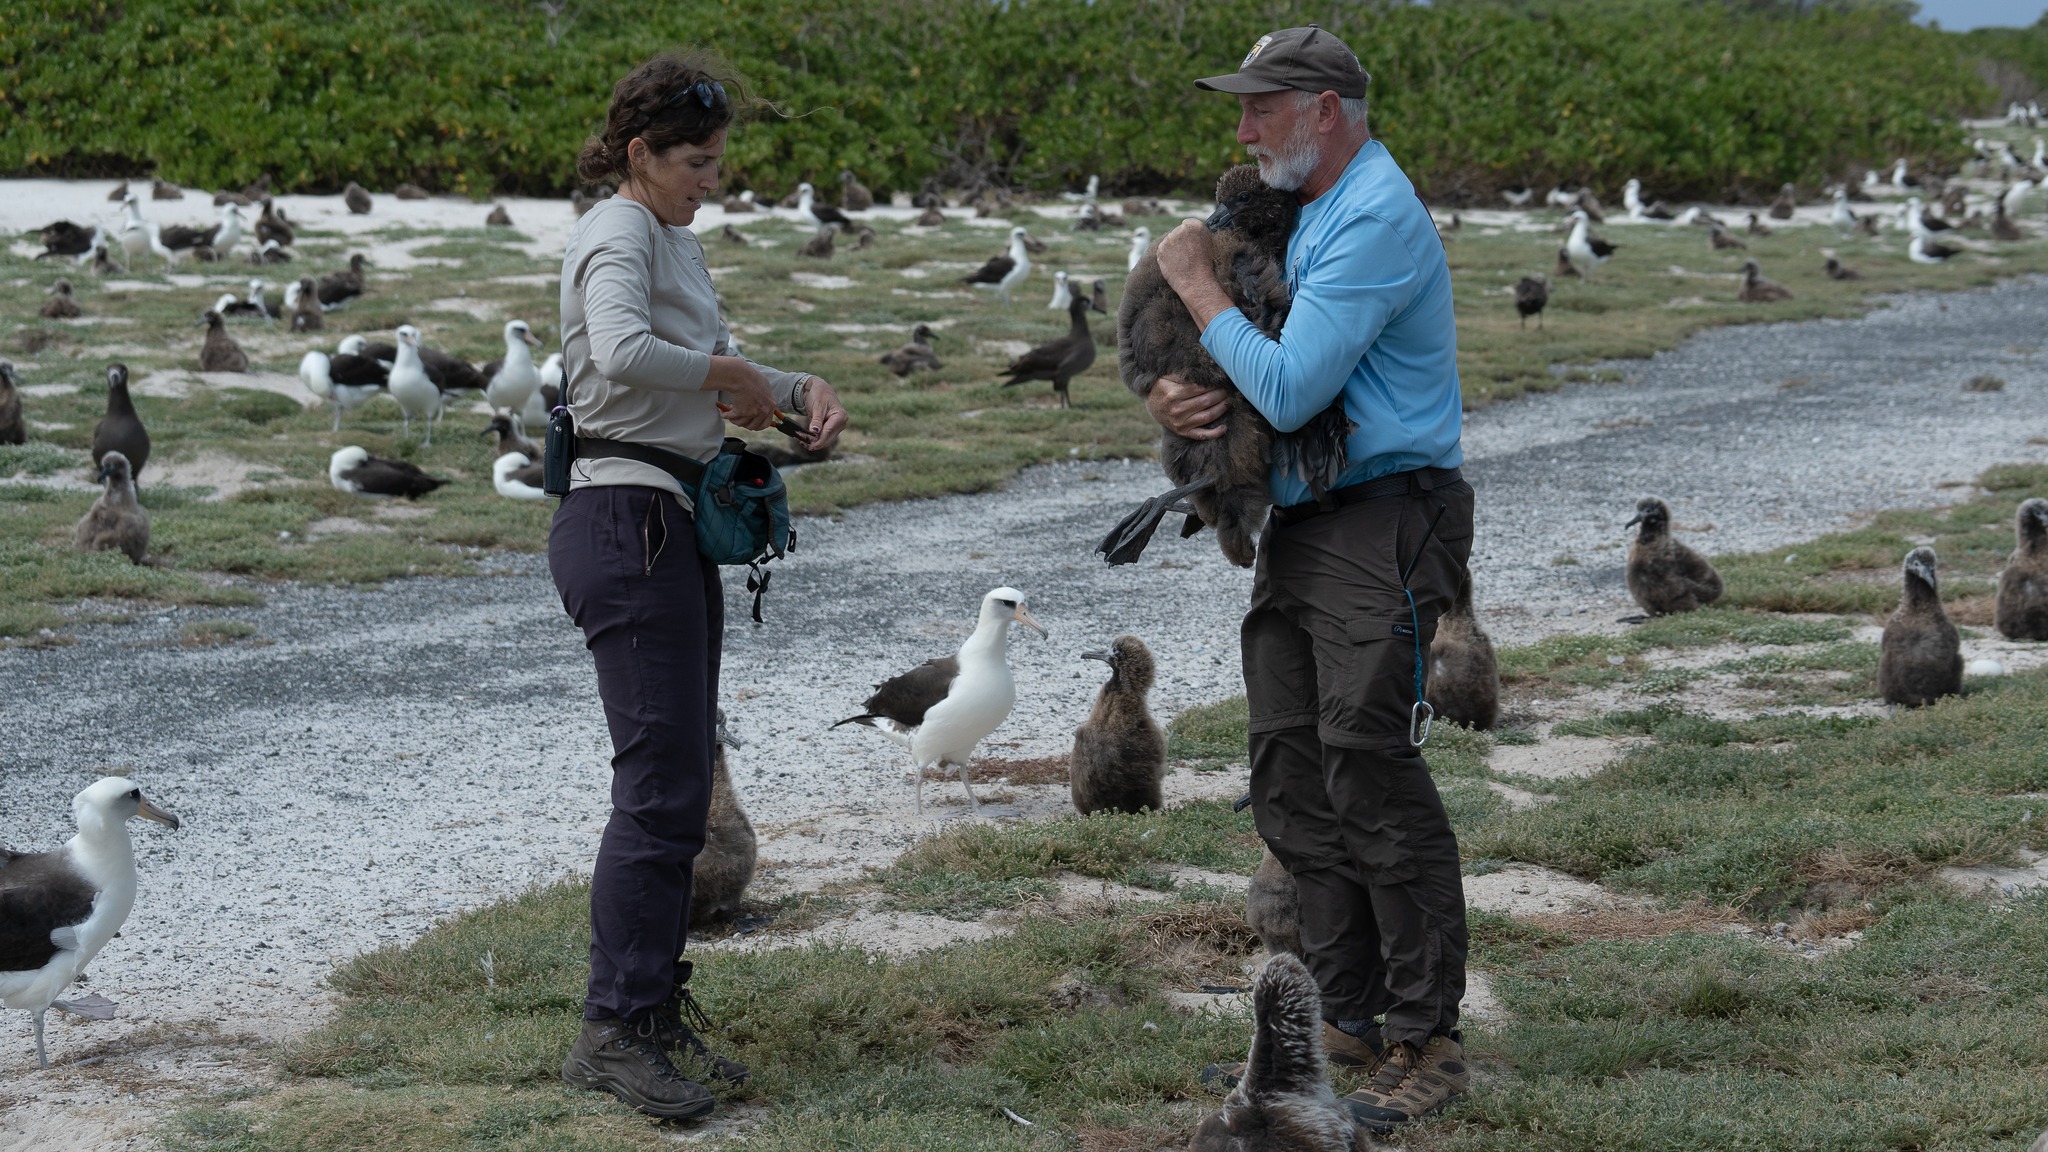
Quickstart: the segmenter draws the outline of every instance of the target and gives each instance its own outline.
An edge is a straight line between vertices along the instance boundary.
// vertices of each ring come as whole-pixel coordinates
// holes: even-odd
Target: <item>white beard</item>
[[[1305,114],[1298,118],[1295,127],[1276,150],[1259,145],[1250,145],[1247,150],[1259,163],[1261,178],[1269,187],[1283,191],[1298,191],[1321,162],[1319,142],[1315,133],[1315,121],[1311,115]]]

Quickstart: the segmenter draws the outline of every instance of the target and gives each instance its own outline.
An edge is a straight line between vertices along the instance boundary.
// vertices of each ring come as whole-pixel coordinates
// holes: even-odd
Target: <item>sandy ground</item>
[[[96,1025],[52,1017],[53,1070],[36,1072],[23,1014],[0,1016],[0,1148],[127,1148],[183,1089],[261,1083],[263,1042],[300,1031],[324,1011],[323,974],[361,950],[411,939],[440,917],[585,868],[605,813],[608,749],[586,657],[537,557],[504,557],[478,577],[400,581],[379,590],[270,586],[260,610],[169,610],[126,626],[85,626],[68,648],[0,650],[0,679],[13,687],[0,708],[0,844],[46,848],[69,834],[68,796],[100,773],[128,772],[188,823],[180,833],[138,829],[143,894],[122,936],[101,955],[87,987],[121,1003],[119,1019]],[[2048,374],[2036,352],[2048,283],[2032,279],[1969,294],[1905,297],[1861,320],[1719,330],[1627,370],[1627,384],[1576,386],[1488,409],[1468,422],[1466,470],[1480,493],[1475,576],[1486,621],[1500,643],[1620,627],[1623,524],[1644,492],[1670,499],[1687,537],[1710,553],[1771,546],[1839,528],[1880,507],[1941,504],[1988,463],[2048,459],[2038,443]],[[1142,565],[1106,570],[1089,549],[1130,504],[1162,487],[1155,463],[1114,462],[1033,468],[1003,492],[875,507],[800,524],[801,550],[778,571],[765,625],[751,625],[739,580],[729,582],[724,695],[748,746],[734,758],[737,784],[765,833],[765,881],[797,890],[886,861],[916,836],[905,758],[871,731],[826,726],[852,712],[875,680],[954,648],[971,627],[981,593],[1005,582],[1024,589],[1053,635],[1012,641],[1019,705],[984,754],[1017,759],[1063,752],[1100,679],[1077,654],[1127,630],[1146,637],[1163,663],[1153,709],[1163,716],[1240,690],[1236,629],[1250,577],[1224,564],[1210,542],[1161,536]],[[485,206],[379,200],[370,218],[339,216],[319,199],[286,197],[294,218],[363,230],[400,221],[423,228],[480,225]],[[827,928],[882,947],[913,947],[977,925],[928,925],[865,908]],[[1593,770],[1614,751],[1551,740],[1507,750],[1530,775]],[[184,623],[221,614],[252,622],[266,644],[187,650],[175,642]],[[90,203],[21,181],[0,187],[0,228],[39,225],[53,204]],[[506,206],[534,245],[558,245],[570,218],[566,204],[510,200]],[[1015,819],[1059,808],[1058,790],[1007,789],[997,814]],[[1182,782],[1186,795],[1233,793],[1243,778],[1236,771]],[[144,206],[161,219],[201,218],[203,200]],[[2008,380],[1999,393],[1963,393],[1961,381],[1988,371]],[[1569,901],[1568,878],[1537,876],[1532,895]],[[959,814],[958,785],[930,784],[926,793]]]

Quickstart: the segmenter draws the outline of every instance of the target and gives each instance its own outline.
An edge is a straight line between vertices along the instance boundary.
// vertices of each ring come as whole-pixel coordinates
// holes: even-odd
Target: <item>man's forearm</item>
[[[1197,332],[1204,332],[1216,316],[1233,308],[1233,304],[1229,296],[1211,276],[1204,276],[1178,292],[1194,319]]]

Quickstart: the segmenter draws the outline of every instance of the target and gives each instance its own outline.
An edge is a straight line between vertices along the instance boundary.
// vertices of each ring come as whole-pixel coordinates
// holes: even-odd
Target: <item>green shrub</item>
[[[1505,183],[1576,179],[1611,189],[1633,174],[1662,196],[1718,195],[1840,176],[1849,164],[1898,155],[1939,167],[1962,159],[1966,145],[1936,117],[1980,109],[1994,97],[1959,39],[1878,11],[1763,12],[1714,2],[1688,6],[1681,20],[1655,6],[1518,9],[1147,0],[1031,3],[775,0],[744,4],[634,0],[586,8],[564,29],[538,5],[476,5],[450,0],[353,0],[312,11],[273,0],[53,0],[14,8],[0,27],[0,171],[132,172],[146,165],[187,185],[237,186],[267,172],[285,189],[335,190],[351,179],[382,189],[404,180],[456,191],[564,192],[578,147],[599,121],[614,80],[652,52],[684,43],[718,48],[780,109],[737,135],[728,158],[735,183],[777,191],[851,167],[879,189],[912,189],[933,178],[1056,187],[1100,172],[1113,188],[1200,188],[1242,154],[1232,139],[1233,102],[1190,92],[1191,77],[1231,69],[1261,31],[1316,20],[1347,37],[1373,76],[1374,126],[1429,196],[1482,195]]]

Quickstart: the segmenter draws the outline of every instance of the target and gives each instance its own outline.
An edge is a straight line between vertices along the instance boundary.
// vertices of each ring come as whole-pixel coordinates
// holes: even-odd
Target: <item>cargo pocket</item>
[[[1435,634],[1435,617],[1423,616],[1418,623],[1405,614],[1397,617],[1357,617],[1345,623],[1345,644],[1328,646],[1320,662],[1327,689],[1321,702],[1319,730],[1326,745],[1366,750],[1407,747],[1410,712],[1415,699],[1415,678],[1418,642],[1426,671],[1428,650]]]

